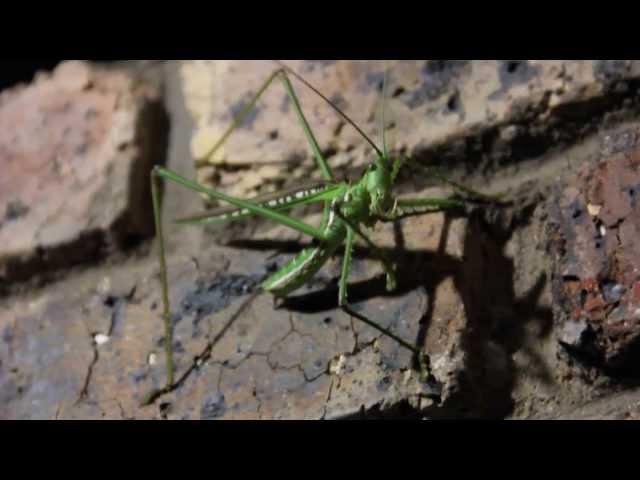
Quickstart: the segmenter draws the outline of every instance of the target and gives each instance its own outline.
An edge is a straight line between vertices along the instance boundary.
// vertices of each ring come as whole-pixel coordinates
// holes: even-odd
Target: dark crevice
[[[0,90],[12,87],[18,84],[26,84],[32,82],[36,73],[41,72],[51,72],[62,62],[67,61],[64,59],[33,59],[29,60],[2,60],[2,75],[0,75]],[[94,59],[87,61],[99,64],[111,64],[120,60],[109,60],[103,59],[103,60]]]
[[[608,125],[636,116],[640,111],[640,100],[636,94],[640,89],[640,80],[629,80],[626,92],[608,91],[597,97],[555,107],[549,108],[550,92],[546,93],[537,104],[514,104],[512,113],[505,122],[474,131],[429,147],[416,148],[412,156],[417,162],[427,166],[443,166],[448,170],[465,167],[468,173],[474,171],[487,174],[509,165],[516,164],[524,160],[537,158],[552,151],[560,151],[567,148],[602,128],[604,119]],[[518,133],[506,143],[502,138],[501,132],[508,127]],[[426,182],[421,183],[418,188],[427,186]]]
[[[78,395],[78,397],[75,403],[76,405],[85,400],[88,395],[88,391],[93,371],[93,370],[99,359],[98,345],[96,343],[92,334],[91,336],[91,343],[93,352],[93,356],[91,361],[88,366],[83,385]]]
[[[407,420],[418,420],[425,419],[425,413],[412,405],[408,400],[403,400],[383,408],[379,403],[375,404],[368,408],[365,408],[364,405],[356,412],[335,418],[333,420],[380,420],[384,419]]]
[[[29,83],[33,80],[35,73],[42,71],[52,71],[58,64],[65,60],[3,60],[2,65],[2,74],[0,77],[0,91],[18,84],[23,83]]]

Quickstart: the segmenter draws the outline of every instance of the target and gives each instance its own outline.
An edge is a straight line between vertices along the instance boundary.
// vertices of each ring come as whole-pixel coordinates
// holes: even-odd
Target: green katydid
[[[159,183],[162,178],[230,205],[197,215],[178,220],[179,224],[202,225],[230,221],[256,215],[276,222],[313,238],[316,245],[304,249],[287,264],[264,281],[261,289],[278,297],[284,297],[307,283],[340,247],[344,247],[344,252],[338,294],[338,305],[349,314],[397,341],[416,355],[423,374],[427,372],[427,357],[422,351],[366,317],[354,311],[347,304],[347,285],[356,235],[365,241],[374,256],[379,259],[386,274],[388,291],[396,287],[395,268],[362,230],[361,226],[371,228],[379,221],[386,222],[410,215],[464,206],[464,201],[458,198],[395,198],[390,191],[405,160],[401,157],[391,158],[387,149],[384,119],[384,101],[386,94],[386,72],[383,85],[382,120],[382,150],[345,113],[307,81],[287,66],[283,64],[271,74],[252,98],[236,116],[221,137],[200,162],[212,157],[255,105],[259,98],[276,79],[280,79],[295,111],[324,180],[274,195],[246,200],[229,196],[181,176],[158,165],[152,170],[151,183],[156,232],[159,243],[160,270],[162,289],[167,377],[165,387],[150,393],[145,400],[146,404],[174,387],[173,339],[163,232],[160,212]],[[322,98],[349,124],[358,131],[375,152],[374,162],[368,166],[360,179],[354,182],[337,181],[324,157],[304,114],[290,80],[291,75]],[[321,224],[316,227],[288,215],[286,211],[295,207],[314,203],[324,203]],[[473,195],[474,191],[452,184],[460,190]],[[485,195],[477,194],[477,198],[488,199]]]

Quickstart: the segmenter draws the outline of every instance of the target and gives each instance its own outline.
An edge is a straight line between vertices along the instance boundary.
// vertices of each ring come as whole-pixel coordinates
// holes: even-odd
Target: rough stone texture
[[[640,187],[640,147],[637,142],[638,129],[634,128],[604,138],[602,156],[596,164],[586,164],[561,192],[552,211],[551,222],[554,252],[557,258],[554,271],[555,286],[554,297],[559,340],[569,347],[580,351],[597,363],[608,368],[633,368],[637,360],[637,342],[640,332],[640,251],[637,240],[640,227],[640,209],[636,205]]]
[[[424,163],[436,163],[458,176],[466,166],[465,183],[486,192],[509,191],[510,207],[474,209],[463,216],[434,214],[379,227],[372,236],[397,262],[401,280],[398,292],[386,293],[380,267],[363,247],[357,250],[350,287],[353,306],[424,348],[430,357],[434,378],[427,385],[417,381],[409,354],[391,340],[336,309],[340,255],[336,255],[311,283],[276,309],[269,294],[255,294],[257,282],[301,248],[306,238],[267,222],[245,221],[209,231],[166,224],[179,387],[147,408],[138,407],[143,394],[164,383],[160,289],[156,253],[145,245],[55,283],[0,299],[0,418],[189,418],[200,419],[409,417],[414,418],[506,417],[511,418],[634,418],[637,390],[625,391],[635,380],[615,380],[580,365],[560,347],[553,329],[551,275],[554,260],[546,248],[548,203],[552,190],[600,155],[599,131],[636,114],[638,62],[399,62],[392,70],[390,87],[393,142]],[[191,177],[196,176],[188,149],[197,155],[208,147],[274,66],[268,62],[169,62],[162,72],[169,87],[166,103],[172,118],[169,167]],[[245,125],[231,138],[223,156],[197,174],[225,192],[246,196],[317,176],[305,140],[280,86],[274,86]],[[375,113],[383,65],[373,62],[291,62],[292,66],[334,99],[377,140]],[[338,175],[356,178],[371,152],[326,106],[294,81],[306,114]],[[202,206],[200,197],[170,184],[165,191],[163,218],[170,219]],[[426,177],[408,169],[397,188],[402,195],[443,195]],[[295,216],[317,222],[317,209],[295,210]],[[22,210],[15,203],[10,209],[13,217]]]
[[[540,155],[552,147],[558,148],[599,127],[604,117],[614,109],[634,104],[633,93],[640,79],[640,63],[633,61],[473,61],[440,60],[390,62],[387,110],[390,146],[426,163],[435,163],[449,169],[465,164],[476,172]],[[213,183],[231,194],[245,197],[259,191],[271,191],[292,178],[306,178],[317,173],[307,142],[282,85],[278,81],[264,93],[256,109],[246,119],[241,128],[232,134],[219,154],[197,172],[200,181]],[[194,120],[195,131],[191,141],[194,159],[203,157],[230,123],[231,118],[245,105],[278,65],[269,61],[198,61],[183,62],[181,69],[186,105]],[[302,75],[342,109],[377,143],[381,143],[380,121],[381,91],[385,63],[378,61],[287,61],[287,65]],[[359,134],[347,124],[317,95],[293,79],[300,102],[321,147],[340,176],[349,174],[371,160],[372,151]]]
[[[541,415],[534,418],[538,419],[553,420],[640,420],[640,391],[634,389],[630,391],[603,396],[585,405],[581,405],[558,412],[551,416]]]
[[[33,84],[4,91],[0,96],[0,264],[0,290],[4,290],[11,282],[27,280],[48,270],[61,269],[102,256],[108,248],[129,245],[131,241],[154,232],[149,199],[148,174],[152,165],[165,157],[167,124],[158,88],[130,77],[124,71],[107,71],[82,62],[63,62],[50,74],[39,74]]]
[[[436,289],[437,279],[460,275],[464,221],[458,218],[449,228],[449,238],[440,255],[430,254],[429,247],[438,244],[443,218],[441,214],[405,221],[405,233],[411,269],[400,272],[403,279],[399,292],[386,294],[378,263],[365,257],[354,261],[355,281],[351,291],[356,306],[409,340],[418,337],[422,327],[432,358],[437,386],[421,385],[411,371],[411,354],[367,326],[361,325],[336,309],[336,289],[316,288],[292,299],[288,309],[274,309],[269,294],[256,296],[237,319],[233,314],[246,302],[258,279],[265,278],[268,252],[219,251],[209,256],[175,258],[170,264],[171,300],[174,307],[176,363],[182,386],[151,407],[141,408],[137,404],[152,386],[161,386],[164,379],[164,353],[162,349],[161,304],[156,265],[152,258],[134,266],[118,267],[100,272],[85,272],[68,281],[71,293],[49,287],[39,294],[13,301],[0,315],[0,330],[3,334],[0,386],[4,400],[1,418],[140,418],[160,416],[171,418],[336,418],[357,413],[361,406],[368,408],[410,400],[419,406],[441,396],[445,404],[456,384],[465,360],[451,367],[447,359],[458,349],[465,320],[462,309],[454,310],[453,319],[446,306],[460,302],[452,281]],[[388,229],[377,234],[380,245],[388,246],[394,233]],[[334,261],[326,273],[335,275],[340,265]],[[436,303],[432,316],[425,317],[428,303]],[[272,235],[281,239],[283,233],[276,229]]]

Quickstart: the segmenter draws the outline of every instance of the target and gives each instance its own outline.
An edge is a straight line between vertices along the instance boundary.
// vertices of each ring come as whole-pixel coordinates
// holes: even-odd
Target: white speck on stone
[[[635,318],[640,319],[640,308],[637,308],[634,312],[634,314]]]
[[[94,340],[97,345],[102,345],[109,341],[109,336],[102,334],[97,334],[94,336]]]
[[[111,287],[111,281],[110,277],[103,277],[103,278],[100,282],[97,287],[98,293],[102,295],[105,295],[110,291]]]
[[[337,375],[340,375],[344,367],[345,362],[346,364],[346,359],[345,355],[340,355],[340,356],[337,361],[332,361],[330,367],[330,373]]]
[[[35,311],[41,309],[46,302],[47,298],[47,297],[43,295],[36,300],[28,303],[28,307],[31,311]]]
[[[446,358],[444,355],[440,355],[436,358],[432,357],[433,363],[433,370],[437,370],[444,367],[446,364]]]
[[[599,213],[602,207],[601,205],[587,204],[587,208],[588,212],[591,216],[597,216]]]
[[[606,229],[604,225],[601,225],[599,230],[600,232],[600,234],[603,238],[606,234]]]
[[[501,139],[507,142],[511,141],[517,137],[519,129],[516,125],[510,125],[500,130],[500,135]]]
[[[151,365],[155,365],[157,362],[157,356],[155,353],[151,353],[148,357],[148,364]]]
[[[560,332],[560,337],[561,341],[570,345],[577,345],[580,341],[584,332],[586,331],[587,327],[586,323],[582,319],[577,321],[569,321],[564,324]]]

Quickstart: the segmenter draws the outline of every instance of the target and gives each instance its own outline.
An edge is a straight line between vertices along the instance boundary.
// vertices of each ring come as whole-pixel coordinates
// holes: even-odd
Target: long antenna
[[[387,158],[388,156],[388,152],[386,138],[385,113],[385,107],[387,95],[388,79],[388,65],[385,61],[385,68],[383,81],[382,104],[381,120],[382,126],[382,138],[384,157]]]
[[[362,130],[356,123],[352,120],[336,105],[300,75],[298,74],[289,67],[280,61],[276,60],[275,61],[279,66],[293,76],[318,95],[330,105],[339,115],[359,132],[376,152],[378,156],[383,157],[383,153],[375,144]]]

